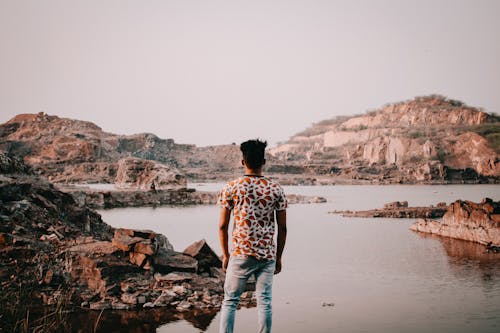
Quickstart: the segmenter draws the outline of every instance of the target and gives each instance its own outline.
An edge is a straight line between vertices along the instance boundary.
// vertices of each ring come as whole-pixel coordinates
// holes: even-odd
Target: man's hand
[[[229,260],[229,257],[224,256],[222,260],[222,269],[225,273],[226,272]]]
[[[276,261],[276,264],[274,274],[279,274],[281,272],[282,266],[281,259],[280,259]]]

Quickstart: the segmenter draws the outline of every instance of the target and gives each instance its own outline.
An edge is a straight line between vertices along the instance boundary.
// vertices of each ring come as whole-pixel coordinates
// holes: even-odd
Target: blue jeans
[[[221,310],[220,333],[232,333],[234,328],[235,313],[242,293],[244,292],[247,281],[251,275],[255,275],[256,285],[256,292],[258,315],[258,333],[267,333],[271,332],[272,318],[272,284],[275,267],[275,260],[259,260],[254,257],[250,256],[248,257],[230,257],[226,273],[224,288],[224,298]]]

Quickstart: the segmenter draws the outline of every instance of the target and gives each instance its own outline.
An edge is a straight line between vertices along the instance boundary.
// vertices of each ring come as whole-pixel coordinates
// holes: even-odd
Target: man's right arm
[[[231,211],[226,207],[222,207],[220,211],[219,228],[219,237],[221,248],[223,253],[223,257],[222,270],[226,271],[229,259],[228,240],[228,231],[229,227],[230,215]]]
[[[277,240],[277,244],[276,265],[275,274],[279,274],[282,268],[282,264],[281,260],[282,256],[285,246],[287,234],[286,217],[286,210],[280,210],[276,212],[276,218],[278,229]]]

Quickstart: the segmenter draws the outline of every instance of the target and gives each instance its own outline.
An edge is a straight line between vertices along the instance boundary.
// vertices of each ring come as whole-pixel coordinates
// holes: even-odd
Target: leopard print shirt
[[[251,176],[245,175],[226,184],[219,193],[217,204],[228,209],[233,211],[234,219],[234,225],[232,235],[232,245],[231,256],[253,256],[259,259],[275,259],[276,252],[274,239],[275,229],[275,223],[274,212],[287,209],[287,203],[286,197],[282,188],[278,183],[266,177],[260,176]]]

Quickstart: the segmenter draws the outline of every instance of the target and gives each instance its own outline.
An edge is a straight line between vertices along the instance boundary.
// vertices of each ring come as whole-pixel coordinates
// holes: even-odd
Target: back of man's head
[[[249,140],[244,142],[240,144],[240,149],[243,155],[243,159],[244,159],[248,167],[252,169],[259,169],[265,162],[265,149],[267,146],[267,142],[257,139],[255,140]]]

